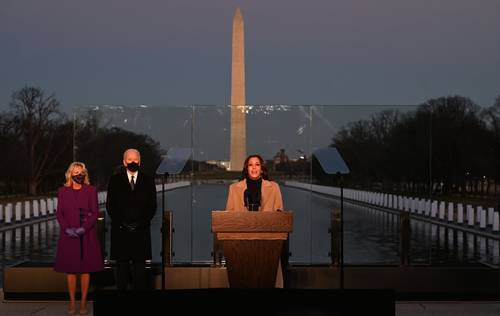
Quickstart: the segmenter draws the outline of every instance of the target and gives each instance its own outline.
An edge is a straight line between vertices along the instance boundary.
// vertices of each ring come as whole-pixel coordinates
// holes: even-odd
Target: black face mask
[[[132,162],[127,164],[127,169],[132,172],[134,172],[138,171],[139,167],[139,164],[135,162]]]
[[[83,184],[85,179],[85,176],[80,174],[78,175],[76,175],[72,176],[72,180],[77,183],[79,184]]]

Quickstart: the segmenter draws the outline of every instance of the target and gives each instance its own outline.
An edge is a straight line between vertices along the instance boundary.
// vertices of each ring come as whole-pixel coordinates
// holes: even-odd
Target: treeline
[[[43,90],[37,87],[26,86],[12,94],[9,110],[0,114],[0,146],[2,150],[0,157],[0,189],[1,195],[13,195],[24,194],[35,195],[53,191],[64,182],[64,174],[69,163],[75,160],[84,162],[88,167],[92,183],[101,188],[105,187],[108,177],[122,164],[122,154],[125,149],[133,147],[141,151],[142,166],[148,172],[152,173],[161,161],[160,144],[147,135],[141,135],[115,127],[103,127],[97,114],[90,111],[84,114],[84,118],[68,118],[61,110],[60,102],[52,95],[46,96]]]
[[[333,138],[332,145],[340,151],[350,168],[352,173],[346,179],[348,186],[388,192],[404,192],[419,195],[442,194],[481,195],[496,194],[500,178],[500,96],[490,108],[482,108],[468,98],[459,96],[430,99],[412,112],[386,111],[375,114],[369,119],[352,122],[342,128]]]

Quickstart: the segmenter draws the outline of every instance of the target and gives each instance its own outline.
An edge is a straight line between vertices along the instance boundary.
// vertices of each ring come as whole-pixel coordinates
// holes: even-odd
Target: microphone
[[[244,192],[244,206],[248,208],[249,202],[249,192],[247,188]]]
[[[252,195],[250,191],[247,188],[244,192],[244,206],[250,211],[258,211],[259,209],[261,197],[260,196],[260,192],[256,192],[256,194]]]
[[[258,211],[259,208],[261,203],[261,192],[259,191],[254,198],[254,201],[255,211]]]

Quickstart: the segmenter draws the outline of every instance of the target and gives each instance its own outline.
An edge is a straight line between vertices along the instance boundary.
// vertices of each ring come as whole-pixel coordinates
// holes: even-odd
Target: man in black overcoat
[[[126,290],[129,282],[130,267],[132,269],[133,289],[145,289],[145,260],[151,259],[151,237],[150,224],[157,208],[155,183],[153,177],[144,173],[140,168],[140,152],[135,149],[127,149],[123,155],[123,164],[125,168],[111,177],[108,184],[106,208],[111,220],[111,259],[116,261],[117,281],[117,289]]]

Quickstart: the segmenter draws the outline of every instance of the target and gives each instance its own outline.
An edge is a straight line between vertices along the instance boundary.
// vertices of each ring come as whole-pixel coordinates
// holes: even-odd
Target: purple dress
[[[96,226],[98,215],[97,193],[95,187],[83,184],[81,189],[75,190],[70,187],[61,187],[58,191],[58,202],[56,214],[60,228],[60,232],[54,268],[55,271],[69,273],[89,273],[103,270],[104,268],[100,247],[96,232]],[[66,228],[77,228],[83,226],[85,230],[83,237],[75,238],[69,237],[65,232]],[[83,225],[80,225],[80,209],[83,213]]]

